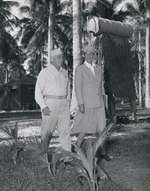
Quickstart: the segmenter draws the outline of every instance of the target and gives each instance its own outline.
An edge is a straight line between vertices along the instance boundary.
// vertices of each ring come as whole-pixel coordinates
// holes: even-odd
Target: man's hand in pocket
[[[51,111],[50,110],[48,107],[46,107],[43,109],[42,110],[43,115],[50,116]]]

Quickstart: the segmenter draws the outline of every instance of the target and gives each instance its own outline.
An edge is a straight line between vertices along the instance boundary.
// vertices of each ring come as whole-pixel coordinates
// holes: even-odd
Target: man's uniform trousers
[[[47,142],[48,141],[44,139],[48,139],[48,135],[52,134],[56,127],[60,138],[60,142],[63,149],[69,151],[71,150],[70,130],[70,124],[69,105],[69,101],[66,97],[66,99],[54,99],[45,97],[44,100],[45,104],[49,107],[50,111],[51,111],[50,116],[47,116],[42,114],[42,119],[41,136],[41,140],[45,142],[45,141]],[[49,147],[49,142],[48,145]]]

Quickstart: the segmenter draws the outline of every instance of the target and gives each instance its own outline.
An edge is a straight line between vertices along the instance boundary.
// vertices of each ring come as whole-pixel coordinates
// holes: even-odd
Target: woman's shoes
[[[107,161],[111,161],[113,157],[110,157],[106,154],[102,155],[101,155],[103,159],[105,159]]]

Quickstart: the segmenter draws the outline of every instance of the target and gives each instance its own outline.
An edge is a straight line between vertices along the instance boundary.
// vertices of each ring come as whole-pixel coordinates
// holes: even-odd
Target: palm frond
[[[6,126],[8,125],[3,125],[2,129],[7,136],[8,134],[11,138],[11,131],[10,127]]]
[[[22,6],[19,8],[19,9],[21,13],[25,13],[30,11],[30,7],[26,5]]]
[[[86,170],[80,165],[75,165],[75,167],[77,171],[78,172],[77,177],[85,177],[87,180],[91,190],[93,191],[93,184],[91,182],[90,178],[87,174]]]
[[[110,124],[104,128],[104,129],[98,136],[96,140],[93,145],[93,150],[94,148],[93,152],[95,157],[97,150],[98,152],[98,149],[102,143],[103,141],[106,137],[108,131],[112,128],[114,124],[112,123]]]
[[[75,150],[80,158],[80,159],[82,162],[84,166],[87,171],[90,178],[92,182],[94,182],[93,175],[93,168],[91,168],[91,166],[84,153],[81,148],[74,144],[73,144],[75,148]]]
[[[15,141],[16,140],[18,139],[18,121],[16,121],[15,124],[14,128],[11,129],[11,134]]]
[[[88,146],[86,152],[87,154],[87,158],[89,162],[89,164],[93,172],[93,166],[94,152],[93,147],[91,139],[89,139]]]
[[[98,171],[100,175],[100,178],[104,179],[105,178],[110,180],[111,181],[113,180],[99,167],[96,163],[95,166]]]
[[[1,8],[4,8],[10,10],[12,6],[17,6],[18,8],[19,4],[19,3],[15,1],[2,1],[0,4]]]
[[[115,5],[114,3],[114,7],[115,13],[116,13],[122,10],[123,12],[124,10],[124,12],[128,10],[129,7],[131,9],[132,6],[132,10],[137,11],[135,12],[139,12],[139,8],[138,4],[136,0],[121,0],[119,1],[118,2],[116,1]]]

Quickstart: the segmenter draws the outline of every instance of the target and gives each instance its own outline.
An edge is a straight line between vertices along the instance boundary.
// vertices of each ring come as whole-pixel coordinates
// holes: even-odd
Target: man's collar
[[[58,71],[55,66],[51,63],[50,66],[53,70],[57,70],[58,72],[62,71],[63,68],[61,66],[59,71]]]

